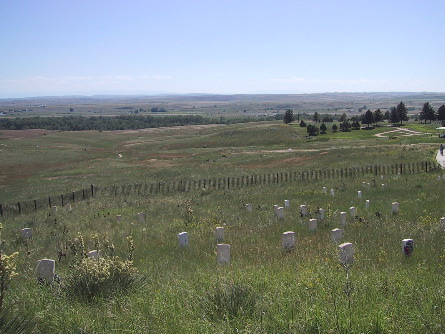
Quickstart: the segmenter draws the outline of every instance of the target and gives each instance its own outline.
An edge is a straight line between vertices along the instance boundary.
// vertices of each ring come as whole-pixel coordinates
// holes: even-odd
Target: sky
[[[445,0],[349,0],[139,0],[0,0],[0,98],[40,96],[114,94],[202,93],[229,94],[345,92],[445,92]]]

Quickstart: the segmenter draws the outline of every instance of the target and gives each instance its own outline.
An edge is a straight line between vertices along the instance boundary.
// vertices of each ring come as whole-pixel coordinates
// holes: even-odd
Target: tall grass
[[[440,333],[445,330],[443,270],[443,231],[438,221],[445,215],[442,191],[444,180],[437,180],[437,174],[417,174],[405,176],[394,176],[378,180],[387,184],[384,190],[379,186],[363,188],[362,183],[372,181],[367,178],[332,180],[302,184],[294,183],[215,191],[204,190],[194,193],[163,195],[155,197],[94,198],[74,205],[72,210],[46,211],[4,219],[5,250],[20,252],[16,271],[21,275],[12,282],[7,301],[17,313],[31,313],[37,324],[35,332],[94,333],[120,332],[141,333],[153,332],[174,333],[392,333],[400,332]],[[99,297],[91,304],[62,293],[72,274],[76,257],[68,247],[80,232],[84,236],[86,252],[95,248],[94,235],[107,239],[114,244],[115,255],[125,260],[128,253],[126,237],[133,236],[135,250],[133,264],[146,279],[144,284],[127,291],[120,291],[109,297]],[[357,218],[348,216],[344,240],[354,244],[354,264],[347,270],[339,263],[337,245],[330,241],[330,230],[340,226],[339,211],[349,212],[351,206],[357,207]],[[61,282],[41,287],[34,277],[35,262],[43,257],[56,258],[59,249],[67,253],[55,266]],[[218,267],[213,229],[217,226],[225,226],[225,242],[231,245],[231,265]],[[307,204],[312,215],[318,207],[325,208],[326,216],[314,233],[307,229],[308,217],[299,216],[299,204]],[[297,237],[297,247],[290,253],[281,250],[281,233],[295,230]],[[285,198],[292,204],[282,221],[273,214],[273,204],[283,205]],[[405,238],[414,238],[415,251],[409,258],[402,255],[401,240]],[[190,247],[178,248],[177,232],[189,232]],[[20,227],[33,227],[33,238],[27,241],[20,238]],[[394,200],[400,202],[400,212],[396,215],[391,214],[391,204]],[[322,186],[336,189],[335,198],[322,192]],[[147,213],[146,223],[139,223],[137,212]],[[244,203],[253,203],[254,211],[246,212]],[[370,210],[365,209],[365,199],[370,199]],[[116,215],[122,215],[122,223],[116,223]],[[357,198],[357,190],[363,191],[362,199]]]

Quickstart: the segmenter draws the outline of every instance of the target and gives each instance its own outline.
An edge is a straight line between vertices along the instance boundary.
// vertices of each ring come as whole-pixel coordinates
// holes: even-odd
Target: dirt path
[[[389,136],[393,134],[397,134],[399,136],[407,136],[424,135],[429,134],[431,133],[420,132],[412,130],[408,128],[405,128],[397,127],[392,130],[389,130],[389,131],[377,134],[375,134],[375,136],[380,137],[384,137]]]

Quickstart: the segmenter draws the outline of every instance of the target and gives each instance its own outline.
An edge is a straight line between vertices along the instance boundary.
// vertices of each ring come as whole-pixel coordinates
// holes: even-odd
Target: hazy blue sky
[[[48,95],[163,92],[180,93],[283,93],[391,91],[426,91],[445,92],[445,0],[362,1],[294,0],[176,0],[141,1],[135,0],[0,0],[0,97],[14,97]]]

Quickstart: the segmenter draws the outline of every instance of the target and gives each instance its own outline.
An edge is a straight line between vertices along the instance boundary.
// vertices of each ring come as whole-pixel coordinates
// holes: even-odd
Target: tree
[[[312,124],[308,124],[310,125],[307,125],[307,131],[310,136],[314,136],[318,135],[319,131],[319,128],[316,126]]]
[[[377,109],[374,113],[374,121],[377,125],[377,123],[383,121],[384,117],[384,116],[380,109]]]
[[[332,127],[332,132],[334,132],[334,133],[338,131],[338,126],[335,124],[333,124]]]
[[[332,122],[333,122],[333,117],[330,115],[327,114],[323,115],[323,116],[321,120],[323,123]]]
[[[321,134],[325,134],[327,130],[327,125],[326,127],[325,123],[322,123],[320,126],[320,130]]]
[[[315,112],[313,116],[313,120],[316,124],[317,123],[320,121],[320,117],[318,113],[319,112]]]
[[[348,121],[346,120],[340,123],[340,130],[343,132],[347,132],[351,131],[351,127],[352,127],[351,123]]]
[[[360,130],[361,126],[360,121],[358,120],[354,120],[352,123],[352,129],[356,130]]]
[[[300,127],[306,127],[306,122],[305,124],[304,120],[301,120],[300,125]]]
[[[371,123],[372,125],[375,121],[374,114],[368,109],[364,115],[362,122],[362,123],[367,124],[367,128],[369,128]]]
[[[389,119],[390,123],[396,124],[394,123],[400,123],[400,115],[396,107],[391,107],[389,113],[390,111]]]
[[[402,124],[403,126],[403,121],[407,121],[409,119],[407,115],[407,111],[406,107],[402,101],[397,105],[396,109],[399,115],[400,119],[401,126]]]
[[[441,121],[442,123],[443,124],[445,120],[445,104],[443,105],[438,108],[436,116],[437,120]]]
[[[291,109],[287,109],[285,112],[283,119],[283,121],[285,124],[289,124],[290,123],[294,120],[293,111]]]
[[[344,113],[343,113],[340,118],[340,122],[343,122],[347,120],[347,115]]]
[[[429,103],[430,102],[426,102],[423,106],[421,111],[419,115],[419,120],[425,120],[425,125],[427,120],[431,121],[435,120],[436,115],[435,114],[434,110]]]

